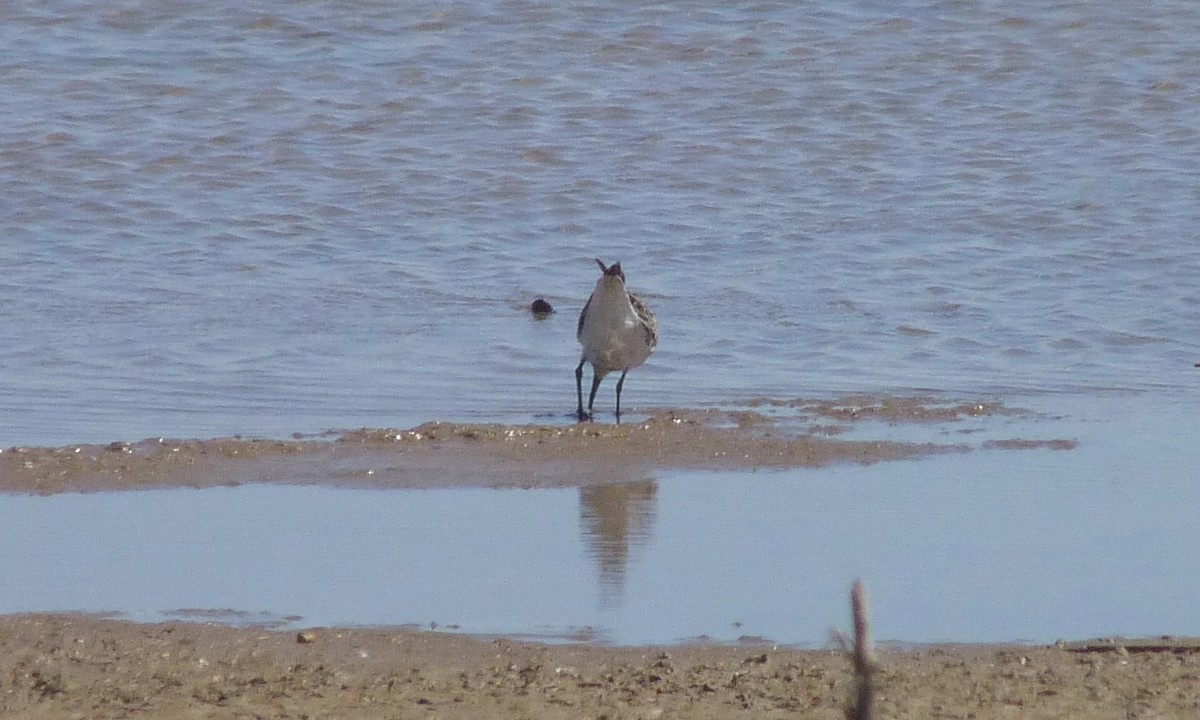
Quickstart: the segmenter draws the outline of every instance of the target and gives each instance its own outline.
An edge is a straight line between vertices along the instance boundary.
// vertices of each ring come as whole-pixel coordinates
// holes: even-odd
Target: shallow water
[[[1080,433],[1077,450],[978,451],[907,462],[751,473],[663,472],[634,483],[542,490],[374,490],[272,485],[49,496],[0,496],[0,513],[11,520],[0,529],[0,570],[8,580],[0,612],[43,610],[115,611],[144,620],[177,617],[265,623],[415,625],[462,631],[632,644],[672,642],[700,637],[727,642],[750,636],[787,644],[823,645],[831,628],[847,626],[847,589],[856,576],[868,581],[879,637],[899,641],[1036,641],[1109,635],[1200,634],[1192,602],[1200,588],[1200,564],[1194,551],[1194,516],[1200,493],[1180,450],[1189,442],[1187,429],[1134,442],[1094,419],[1057,427]]]
[[[630,408],[847,392],[936,391],[1000,396],[1130,389],[1196,397],[1200,295],[1198,100],[1200,10],[1190,3],[1045,5],[1038,3],[907,4],[841,9],[763,3],[717,8],[523,2],[389,5],[328,0],[255,12],[218,4],[103,5],[55,2],[7,6],[0,28],[0,84],[10,109],[0,135],[0,314],[0,444],[59,444],[157,436],[286,435],[345,427],[410,426],[429,419],[522,421],[565,413],[573,406],[574,320],[596,277],[592,256],[619,260],[660,316],[663,343],[650,364],[629,376]],[[539,324],[523,310],[539,294],[560,311]]]
[[[1156,613],[1149,575],[1117,577],[1134,583],[1058,585],[1073,603],[1082,587],[1101,597],[1134,602],[1130,621],[1074,624],[1031,600],[1040,582],[1077,574],[1084,546],[1120,538],[1104,550],[1129,572],[1168,556],[1179,560],[1179,588],[1195,588],[1155,513],[1183,506],[1195,444],[1168,440],[1193,425],[1200,395],[1200,8],[1191,2],[897,4],[843,8],[769,2],[711,7],[520,1],[396,4],[335,0],[272,7],[268,15],[221,3],[10,3],[0,10],[0,445],[38,446],[158,437],[286,436],[332,428],[410,426],[429,420],[567,422],[573,404],[574,321],[597,275],[591,257],[621,261],[660,319],[662,342],[625,385],[624,406],[738,405],[752,399],[909,392],[1033,407],[1082,425],[1101,451],[1082,442],[1078,452],[986,453],[864,469],[836,468],[748,484],[743,477],[655,478],[653,532],[641,550],[631,546],[620,612],[659,622],[662,636],[709,633],[744,620],[746,631],[814,641],[839,615],[850,565],[808,566],[804,588],[813,587],[811,625],[801,632],[754,625],[746,597],[724,582],[723,612],[665,612],[636,579],[658,543],[698,536],[698,522],[737,502],[761,502],[774,483],[905,488],[936,473],[978,478],[944,503],[929,529],[913,498],[891,497],[907,514],[868,504],[863,512],[884,522],[878,538],[937,531],[973,516],[956,507],[995,511],[990,542],[1055,546],[1049,507],[1066,523],[1098,492],[1145,504],[1146,511],[1076,538],[1061,554],[1030,555],[1040,572],[1021,582],[1020,563],[999,555],[995,567],[947,539],[914,546],[912,562],[945,560],[945,576],[988,569],[1015,585],[992,593],[1048,618],[996,627],[999,638],[1120,631],[1141,620],[1153,632],[1196,632],[1169,612]],[[158,547],[151,505],[208,505],[192,526],[196,563],[223,520],[303,535],[283,514],[264,526],[237,512],[248,500],[303,512],[316,502],[344,523],[309,517],[313,565],[283,566],[297,581],[337,569],[317,541],[349,532],[368,494],[285,488],[7,499],[17,526],[48,533],[73,506],[78,523],[98,538],[113,532],[137,503],[145,534],[112,552],[154,561]],[[568,596],[593,602],[598,567],[579,563],[586,554],[572,493],[400,493],[371,500],[396,505],[456,502],[467,524],[500,522],[487,510],[498,503],[527,514],[510,524],[522,534],[556,522]],[[279,608],[266,588],[220,602],[226,589],[149,600],[145,612],[213,604],[327,618],[312,607]],[[616,639],[653,636],[585,610],[565,612],[547,600],[532,623],[558,628],[594,624]],[[20,559],[45,568],[72,561],[58,552],[86,535],[37,539]],[[927,593],[893,580],[904,596],[891,621],[917,624],[905,610],[947,603],[946,586]],[[896,638],[993,637],[949,622],[898,627]],[[415,609],[410,620],[531,628],[502,620]],[[734,547],[759,526],[748,508],[717,535]],[[1023,483],[1050,474],[1065,483],[1063,498],[1045,498]],[[525,308],[544,295],[560,311],[542,323]],[[879,590],[882,615],[894,594],[883,576],[862,572]],[[380,558],[356,582],[396,566]],[[832,517],[806,518],[836,535]]]

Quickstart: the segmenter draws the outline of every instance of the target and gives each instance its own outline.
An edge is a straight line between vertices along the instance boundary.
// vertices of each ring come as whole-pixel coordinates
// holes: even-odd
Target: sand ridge
[[[314,483],[371,487],[490,486],[550,487],[640,480],[655,469],[729,470],[816,467],[842,462],[873,463],[984,449],[1073,449],[1074,441],[1007,438],[976,446],[967,440],[915,442],[846,438],[847,431],[864,422],[942,424],[1023,412],[994,403],[948,403],[926,398],[854,396],[833,401],[754,399],[738,410],[661,408],[639,422],[517,425],[431,422],[405,430],[363,428],[317,438],[269,439],[226,438],[179,440],[165,438],[58,447],[11,447],[0,452],[0,492],[48,493],[163,487],[199,487],[264,482]]]

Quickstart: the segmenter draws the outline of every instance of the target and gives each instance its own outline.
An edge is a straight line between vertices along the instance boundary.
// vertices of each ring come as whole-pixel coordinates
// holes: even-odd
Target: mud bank
[[[0,452],[0,492],[48,493],[165,487],[199,487],[264,482],[316,483],[373,487],[504,486],[542,487],[583,485],[638,480],[654,469],[730,469],[816,467],[839,462],[874,463],[981,449],[1072,448],[1070,439],[1047,441],[1005,438],[988,445],[968,442],[903,442],[839,437],[863,422],[950,424],[973,418],[1022,413],[993,403],[946,404],[926,399],[855,397],[834,401],[753,399],[743,411],[662,409],[641,422],[621,424],[509,425],[433,422],[405,430],[368,429],[331,433],[329,437],[283,440],[224,438],[201,440],[152,439],[53,448],[12,447]]]

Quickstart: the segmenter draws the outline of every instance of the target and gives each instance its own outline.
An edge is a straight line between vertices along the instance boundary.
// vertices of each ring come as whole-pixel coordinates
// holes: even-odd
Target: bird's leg
[[[617,383],[616,390],[616,410],[615,414],[616,418],[616,423],[620,424],[620,398],[624,380],[628,370],[624,370]]]
[[[601,381],[605,374],[596,371],[593,365],[593,380],[589,396],[588,405],[588,414],[589,418],[594,417],[593,409],[594,399]]]
[[[581,423],[587,418],[584,413],[582,395],[582,382],[583,368],[585,360],[582,358],[575,371],[575,376],[577,385],[578,415],[578,419]]]

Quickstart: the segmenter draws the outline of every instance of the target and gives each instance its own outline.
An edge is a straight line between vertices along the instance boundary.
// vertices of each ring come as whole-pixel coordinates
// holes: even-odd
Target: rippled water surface
[[[430,419],[565,423],[574,403],[575,321],[597,275],[592,257],[617,260],[660,317],[660,349],[625,384],[626,408],[734,404],[759,396],[788,398],[871,392],[995,399],[1106,424],[1148,476],[1197,459],[1188,442],[1161,448],[1154,439],[1188,425],[1200,394],[1200,289],[1200,7],[1193,3],[861,3],[853,6],[776,3],[314,2],[249,9],[220,3],[50,2],[6,3],[0,14],[0,446],[235,434],[272,437],[359,426],[410,426]],[[1057,454],[1055,470],[1084,482],[1107,468],[1095,455]],[[525,309],[539,295],[559,308],[548,320],[534,321]],[[989,455],[981,476],[1002,485],[1001,455]]]
[[[1128,389],[1191,395],[1196,384],[1200,204],[1199,9],[1191,3],[1078,3],[891,4],[844,9],[761,2],[732,6],[512,3],[403,4],[336,1],[271,6],[266,13],[216,4],[10,3],[0,24],[0,83],[7,112],[0,134],[0,306],[6,333],[0,349],[0,443],[59,443],[161,435],[280,434],[349,426],[407,425],[433,418],[526,420],[571,408],[575,318],[595,279],[594,256],[619,260],[662,319],[661,350],[628,383],[629,405],[694,404],[746,397],[915,388],[990,395]],[[540,294],[561,311],[539,324],[522,310]]]

